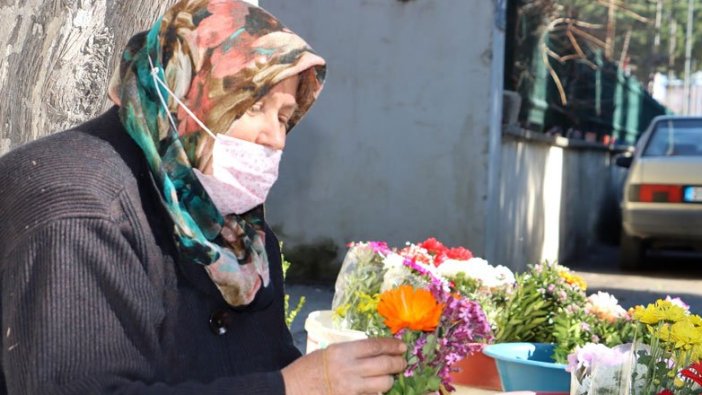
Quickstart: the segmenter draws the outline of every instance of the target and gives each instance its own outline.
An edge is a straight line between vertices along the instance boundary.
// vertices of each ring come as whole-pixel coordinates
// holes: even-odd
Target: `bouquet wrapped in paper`
[[[481,347],[476,344],[491,341],[491,327],[479,303],[466,297],[441,272],[441,265],[450,262],[461,262],[467,266],[473,257],[470,251],[461,247],[450,249],[432,238],[419,244],[409,244],[401,249],[393,249],[383,242],[354,243],[350,245],[337,280],[335,294],[332,307],[337,327],[362,331],[371,336],[393,336],[404,341],[408,346],[406,357],[408,365],[404,373],[396,377],[395,383],[389,394],[425,394],[442,390],[453,391],[450,375],[453,364]]]
[[[631,310],[631,314],[637,326],[636,340],[631,344],[612,348],[601,345],[589,344],[576,350],[569,358],[569,369],[573,375],[572,394],[661,395],[686,395],[702,393],[702,318],[689,312],[688,307],[678,299],[667,298],[659,300],[647,306],[638,306]]]

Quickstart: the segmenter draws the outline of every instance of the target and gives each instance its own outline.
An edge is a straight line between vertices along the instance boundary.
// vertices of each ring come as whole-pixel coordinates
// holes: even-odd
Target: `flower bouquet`
[[[611,348],[601,344],[588,343],[576,349],[568,358],[568,366],[566,370],[571,373],[571,395],[628,395],[627,389],[629,385],[627,378],[631,376],[631,366],[628,362],[632,359],[632,344],[622,345]],[[641,375],[641,371],[636,375]]]
[[[403,249],[393,249],[383,242],[352,243],[344,260],[336,285],[336,290],[332,306],[336,319],[336,324],[341,328],[363,331],[370,336],[393,336],[404,341],[408,346],[406,357],[408,365],[404,373],[398,376],[389,394],[425,394],[442,390],[453,391],[450,374],[453,364],[480,347],[474,343],[490,341],[491,335],[490,326],[480,305],[460,294],[452,283],[440,274],[441,265],[452,260],[466,261],[473,257],[469,250],[460,247],[455,249],[439,248],[440,244],[432,238],[423,243],[406,245]]]
[[[568,355],[576,349],[590,343],[602,344],[608,347],[612,347],[633,341],[635,333],[635,326],[629,313],[622,307],[614,296],[605,292],[598,292],[587,297],[584,306],[570,306],[569,314],[559,315],[554,319],[554,334],[556,345],[554,360],[565,363]]]
[[[497,318],[496,342],[517,342],[558,343],[555,329],[557,319],[565,317],[569,317],[583,309],[586,303],[586,285],[583,279],[573,273],[566,267],[553,263],[546,262],[541,264],[530,265],[525,273],[517,276],[517,283],[514,291],[509,298],[503,310]]]
[[[612,349],[604,346],[585,345],[569,356],[571,370],[574,374],[576,384],[573,388],[573,394],[673,395],[702,394],[702,318],[696,315],[690,314],[686,306],[678,299],[666,298],[644,307],[639,305],[630,312],[637,327],[637,338],[635,343]]]
[[[470,256],[462,259],[450,258],[443,261],[438,267],[439,274],[450,282],[461,295],[479,303],[488,318],[494,333],[497,329],[495,323],[497,318],[501,313],[514,289],[515,277],[511,270],[503,266],[492,266],[484,259]],[[496,364],[495,359],[477,351],[473,354],[468,356],[456,363],[451,377],[456,383],[473,387],[494,390],[503,390]],[[431,245],[435,251],[439,251],[438,256],[442,255],[440,251],[447,248],[435,241]],[[481,349],[488,344],[476,344]]]

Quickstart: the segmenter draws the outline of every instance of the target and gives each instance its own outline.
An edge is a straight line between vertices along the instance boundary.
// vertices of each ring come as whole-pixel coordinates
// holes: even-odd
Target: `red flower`
[[[441,265],[448,257],[447,256],[446,250],[445,250],[438,253],[434,256],[434,265],[437,267]]]
[[[675,395],[672,391],[668,389],[665,389],[661,391],[656,395]]]
[[[691,380],[700,385],[702,385],[702,361],[699,361],[682,370],[681,373],[683,376]]]
[[[431,237],[426,240],[420,244],[420,247],[426,249],[430,254],[434,255],[442,252],[448,249],[443,244],[435,238]]]
[[[468,260],[474,257],[471,251],[462,247],[457,247],[455,248],[447,249],[446,254],[449,259],[458,260]]]

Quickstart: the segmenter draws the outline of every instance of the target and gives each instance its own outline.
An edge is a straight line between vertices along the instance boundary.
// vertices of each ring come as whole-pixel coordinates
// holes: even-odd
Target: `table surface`
[[[456,386],[456,390],[453,394],[460,395],[485,395],[498,394],[498,392],[479,389],[461,386]]]
[[[456,391],[452,394],[461,395],[491,395],[495,394],[500,395],[498,394],[523,395],[538,395],[536,392],[530,391],[501,392],[492,391],[474,388],[461,386],[456,386]]]

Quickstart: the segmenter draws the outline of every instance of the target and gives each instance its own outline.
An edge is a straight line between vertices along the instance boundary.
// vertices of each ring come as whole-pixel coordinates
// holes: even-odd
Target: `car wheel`
[[[622,229],[620,241],[620,268],[623,270],[634,270],[642,267],[644,263],[645,251],[645,246],[644,241],[640,238],[626,234]]]

